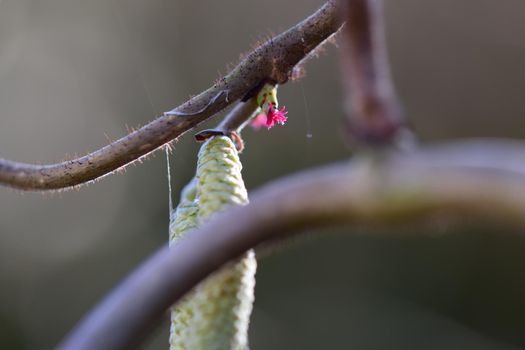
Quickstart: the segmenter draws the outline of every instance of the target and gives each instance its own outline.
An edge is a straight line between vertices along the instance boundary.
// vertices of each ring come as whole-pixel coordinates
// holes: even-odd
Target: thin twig
[[[230,131],[239,131],[258,108],[257,99],[256,95],[244,102],[240,102],[238,106],[228,115],[221,122],[218,126],[218,128],[223,130]]]
[[[134,132],[94,152],[79,158],[49,165],[36,165],[16,162],[0,158],[0,184],[26,190],[43,190],[67,188],[88,182],[110,173],[148,154],[176,138],[244,96],[264,80],[282,84],[287,81],[295,65],[339,28],[341,22],[338,17],[336,1],[332,0],[327,2],[315,13],[285,32],[271,39],[247,55],[245,59],[226,76],[222,78],[207,90]]]
[[[387,145],[397,142],[400,135],[407,136],[406,130],[400,106],[391,78],[386,49],[382,8],[382,0],[340,0],[342,4],[342,17],[345,21],[342,57],[343,82],[346,92],[345,106],[347,111],[347,123],[352,141],[365,146]]]
[[[230,111],[216,128],[212,129],[208,129],[201,131],[195,135],[196,140],[200,142],[204,141],[209,138],[214,136],[221,135],[230,137],[234,142],[238,151],[243,152],[244,144],[240,135],[240,132],[242,128],[258,108],[257,100],[256,96],[249,98],[246,102],[241,101]]]
[[[431,148],[409,154],[395,154],[379,159],[357,159],[350,163],[334,165],[296,175],[275,182],[255,192],[251,197],[251,203],[245,207],[232,208],[186,236],[170,250],[162,249],[136,270],[84,319],[75,327],[58,349],[84,350],[91,349],[128,349],[137,345],[165,311],[201,280],[227,262],[262,243],[284,238],[297,233],[302,229],[341,223],[387,224],[417,222],[429,217],[435,220],[437,215],[454,218],[474,217],[481,220],[499,220],[525,228],[525,142],[481,142],[477,141]]]

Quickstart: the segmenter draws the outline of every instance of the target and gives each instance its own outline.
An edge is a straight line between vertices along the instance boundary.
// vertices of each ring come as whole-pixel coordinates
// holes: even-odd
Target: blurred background
[[[258,40],[293,25],[321,5],[321,0],[284,1],[216,0],[0,0],[0,157],[34,163],[56,162],[96,149],[126,134],[126,128],[140,126],[208,86]],[[250,333],[252,349],[525,349],[525,237],[502,227],[470,224],[459,230],[437,222],[434,226],[374,231],[349,227],[322,231],[263,256],[259,264],[255,305]],[[57,193],[25,193],[0,187],[0,349],[50,349],[85,313],[143,259],[167,242],[168,196],[164,153],[159,153],[141,165],[128,167],[126,174],[109,176],[80,190]],[[525,44],[525,3],[521,0],[483,0],[455,1],[388,0],[386,6],[387,36],[395,82],[411,122],[424,143],[468,137],[501,137],[524,138]],[[280,100],[290,112],[286,127],[244,132],[247,148],[242,156],[246,183],[250,190],[283,175],[349,157],[340,133],[342,115],[337,50],[330,44],[321,58],[308,62],[306,78],[280,87]],[[174,197],[193,174],[198,146],[189,133],[175,145],[172,161]],[[143,349],[167,349],[167,322],[149,338]]]

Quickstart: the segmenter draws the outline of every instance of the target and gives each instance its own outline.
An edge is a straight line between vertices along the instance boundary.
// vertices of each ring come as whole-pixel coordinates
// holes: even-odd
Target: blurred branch
[[[67,188],[88,182],[110,173],[150,153],[181,135],[217,113],[239,98],[250,98],[250,91],[255,88],[263,81],[270,81],[281,84],[287,81],[297,63],[300,61],[338,29],[341,23],[338,18],[336,1],[332,0],[327,2],[316,12],[290,29],[264,43],[249,54],[226,76],[218,80],[212,87],[158,118],[136,131],[98,150],[80,158],[49,165],[37,165],[16,162],[0,158],[0,184],[26,190],[43,190]]]
[[[341,0],[342,19],[345,20],[342,56],[343,83],[346,91],[345,107],[347,112],[347,122],[350,134],[352,140],[362,145],[374,146],[394,144],[399,141],[399,137],[408,137],[400,107],[391,78],[386,47],[382,6],[382,0]]]
[[[375,158],[359,158],[351,162],[334,165],[288,177],[266,186],[252,194],[249,206],[230,209],[186,236],[170,250],[162,249],[136,270],[84,319],[76,327],[61,344],[60,349],[128,349],[139,341],[168,308],[201,280],[224,264],[262,243],[284,238],[297,233],[303,229],[341,223],[389,224],[419,222],[423,219],[441,217],[462,219],[466,217],[474,217],[481,220],[499,220],[525,227],[525,143],[519,142],[473,141],[424,149],[407,154],[393,154]]]

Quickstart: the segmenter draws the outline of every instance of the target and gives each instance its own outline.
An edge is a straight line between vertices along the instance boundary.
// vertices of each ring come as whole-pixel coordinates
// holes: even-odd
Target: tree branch
[[[262,243],[284,238],[308,228],[340,223],[392,224],[398,222],[406,223],[440,215],[462,219],[467,215],[482,220],[501,220],[525,227],[525,143],[505,141],[472,141],[436,147],[403,155],[397,154],[375,158],[360,158],[348,163],[334,165],[292,176],[268,185],[254,193],[248,206],[233,208],[217,216],[206,224],[187,235],[171,250],[163,249],[153,256],[135,271],[83,320],[76,327],[60,345],[59,349],[128,349],[139,341],[168,308],[201,280],[227,262]]]
[[[217,81],[212,87],[132,133],[94,152],[79,158],[49,165],[36,165],[16,162],[0,158],[0,184],[26,190],[46,190],[72,187],[91,181],[110,173],[148,154],[186,132],[217,113],[233,102],[245,96],[262,81],[270,81],[282,84],[286,82],[296,64],[337,30],[340,25],[335,0],[327,2],[315,13],[285,32],[271,39],[250,53],[226,76]]]
[[[352,141],[365,146],[375,146],[392,145],[400,141],[399,137],[408,137],[407,132],[398,99],[391,78],[387,55],[382,8],[382,0],[340,0],[342,4],[342,18],[345,20],[342,56],[343,83],[346,91],[345,106],[347,113],[347,124]]]

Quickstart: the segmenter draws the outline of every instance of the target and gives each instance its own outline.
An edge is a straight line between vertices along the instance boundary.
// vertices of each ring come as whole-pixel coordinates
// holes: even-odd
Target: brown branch
[[[282,84],[286,82],[294,67],[297,63],[338,29],[340,25],[335,0],[327,2],[315,13],[285,32],[271,39],[246,56],[229,74],[205,91],[134,132],[98,150],[80,158],[49,165],[36,165],[16,162],[0,158],[0,184],[26,190],[44,190],[66,188],[89,182],[114,171],[148,154],[176,138],[244,96],[263,81],[270,81]]]
[[[344,38],[343,42],[342,59],[343,81],[346,92],[345,107],[347,111],[347,123],[352,141],[362,145],[378,146],[396,143],[400,135],[407,136],[407,130],[405,126],[398,99],[391,79],[385,40],[382,7],[382,0],[340,0],[342,4],[342,17],[345,21],[343,32]]]
[[[440,215],[462,219],[467,216],[483,220],[501,220],[525,227],[525,143],[477,141],[431,148],[405,155],[394,154],[380,159],[361,158],[349,163],[335,165],[289,177],[275,182],[255,192],[248,206],[235,208],[217,216],[208,223],[183,238],[177,246],[159,251],[135,271],[83,320],[76,327],[61,344],[60,349],[128,349],[139,341],[168,308],[201,280],[227,262],[237,257],[250,248],[298,233],[302,229],[339,223],[393,224],[399,221],[405,225],[409,222]]]
[[[258,108],[257,99],[255,95],[244,102],[241,101],[230,111],[217,127],[213,129],[208,129],[201,131],[195,135],[195,139],[200,142],[204,141],[213,136],[221,135],[230,137],[234,142],[238,151],[243,152],[244,144],[240,135],[240,132],[243,127]]]

